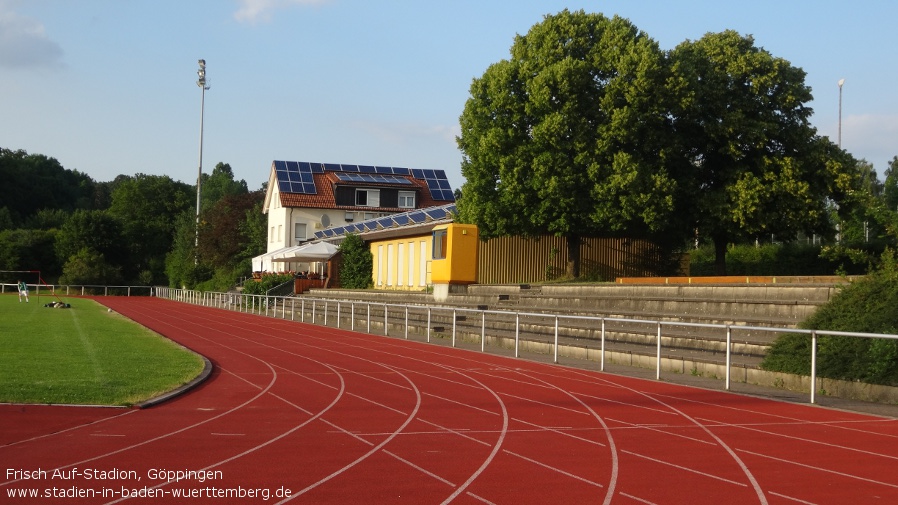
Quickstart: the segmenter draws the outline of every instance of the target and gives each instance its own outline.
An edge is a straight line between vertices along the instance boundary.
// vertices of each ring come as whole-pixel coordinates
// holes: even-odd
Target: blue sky
[[[266,181],[272,159],[382,165],[445,170],[455,188],[463,182],[455,136],[470,84],[492,63],[508,57],[515,34],[523,34],[547,14],[570,8],[626,17],[667,50],[688,39],[730,28],[755,37],[756,44],[804,69],[814,95],[812,123],[835,142],[838,129],[839,80],[843,78],[842,147],[873,163],[881,178],[889,160],[898,153],[898,51],[894,33],[898,2],[880,0],[676,1],[368,0],[0,0],[0,147],[47,155],[102,182],[121,174],[164,174],[193,185],[198,167],[201,92],[196,83],[197,59],[205,58],[211,89],[206,92],[203,167],[208,174],[217,162],[227,162],[254,190]]]

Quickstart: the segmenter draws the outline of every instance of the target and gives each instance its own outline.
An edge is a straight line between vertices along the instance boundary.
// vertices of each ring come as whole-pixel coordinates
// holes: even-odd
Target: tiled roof
[[[336,186],[367,187],[375,188],[382,187],[415,190],[417,194],[416,203],[417,208],[439,206],[455,200],[442,171],[407,169],[393,169],[389,167],[363,167],[352,165],[345,165],[274,161],[272,165],[273,177],[272,182],[278,185],[280,201],[282,207],[335,209],[344,210],[360,210],[358,206],[336,205],[334,190]],[[376,207],[377,211],[400,212],[409,210],[405,208]],[[350,174],[368,178],[364,182],[344,180]],[[290,182],[301,176],[303,184],[297,184]],[[441,199],[434,198],[432,189],[441,195]],[[291,188],[296,188],[298,192],[294,192]],[[366,169],[373,171],[361,172]]]

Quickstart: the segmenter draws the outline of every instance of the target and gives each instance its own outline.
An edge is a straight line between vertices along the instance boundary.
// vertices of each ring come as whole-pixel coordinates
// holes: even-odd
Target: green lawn
[[[0,296],[0,402],[55,404],[130,405],[146,400],[190,381],[202,371],[203,361],[200,357],[90,300],[63,297],[62,301],[72,305],[67,309],[49,308],[42,306],[56,299],[50,296],[41,296],[40,301],[32,294],[30,303],[20,302],[14,293]]]

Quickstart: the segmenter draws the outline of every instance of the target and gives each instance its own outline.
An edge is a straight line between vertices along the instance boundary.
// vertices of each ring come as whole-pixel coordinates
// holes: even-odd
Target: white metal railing
[[[554,330],[552,344],[553,362],[558,364],[559,334],[560,321],[574,321],[585,322],[598,328],[600,336],[600,370],[605,370],[606,338],[607,323],[627,323],[652,326],[655,330],[656,342],[655,365],[655,378],[660,380],[662,368],[662,331],[664,327],[719,329],[725,334],[725,389],[730,390],[731,380],[733,331],[745,331],[804,334],[811,337],[810,392],[810,403],[816,403],[817,336],[839,336],[863,338],[880,338],[898,340],[898,335],[855,332],[766,327],[730,324],[698,323],[625,318],[602,316],[563,315],[559,314],[497,310],[487,310],[442,306],[394,304],[379,302],[351,301],[325,298],[293,297],[212,292],[155,287],[155,296],[187,303],[232,310],[285,319],[295,320],[299,308],[299,321],[328,326],[329,311],[335,306],[337,327],[340,327],[341,309],[348,304],[350,308],[350,330],[356,331],[357,314],[363,315],[366,326],[365,331],[371,334],[372,306],[382,311],[384,336],[389,334],[389,308],[404,314],[404,338],[409,339],[409,311],[420,311],[422,318],[426,312],[426,341],[430,342],[435,313],[445,313],[451,317],[451,345],[455,348],[459,313],[480,315],[480,337],[481,351],[486,351],[486,316],[490,314],[507,318],[514,315],[514,357],[520,357],[521,317],[548,319],[553,323]],[[311,322],[304,317],[311,308]],[[357,307],[362,307],[363,313],[357,312]]]
[[[29,290],[38,296],[44,295],[75,296],[153,296],[155,287],[151,286],[138,286],[124,285],[120,286],[108,285],[60,285],[37,283],[27,283]],[[0,293],[17,292],[17,285],[13,283],[0,283]]]

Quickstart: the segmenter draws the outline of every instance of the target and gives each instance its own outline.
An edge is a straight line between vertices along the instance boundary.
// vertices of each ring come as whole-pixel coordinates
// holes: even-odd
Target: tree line
[[[97,182],[83,172],[66,169],[55,159],[44,155],[0,148],[0,179],[6,182],[0,200],[0,270],[40,270],[45,282],[65,284],[162,285],[226,289],[238,277],[251,271],[250,259],[266,250],[266,221],[261,209],[264,196],[264,190],[249,191],[245,180],[235,180],[232,168],[227,163],[218,163],[210,174],[202,174],[202,206],[198,227],[196,223],[196,187],[165,176],[141,174],[117,176],[112,182]]]
[[[801,234],[835,244],[829,254],[865,254],[848,246],[862,227],[865,241],[872,237],[894,243],[898,219],[895,180],[898,158],[891,163],[883,187],[871,166],[820,135],[810,123],[812,95],[803,70],[757,46],[753,38],[730,30],[687,41],[665,51],[647,34],[622,17],[566,10],[545,19],[514,39],[509,58],[490,65],[481,77],[474,79],[460,120],[461,134],[456,141],[463,155],[462,170],[465,180],[458,205],[460,220],[479,225],[481,237],[549,234],[567,237],[569,277],[579,276],[579,238],[587,236],[643,237],[674,251],[699,243],[713,243],[717,275],[726,274],[726,253],[728,245],[771,240],[791,240]]]

